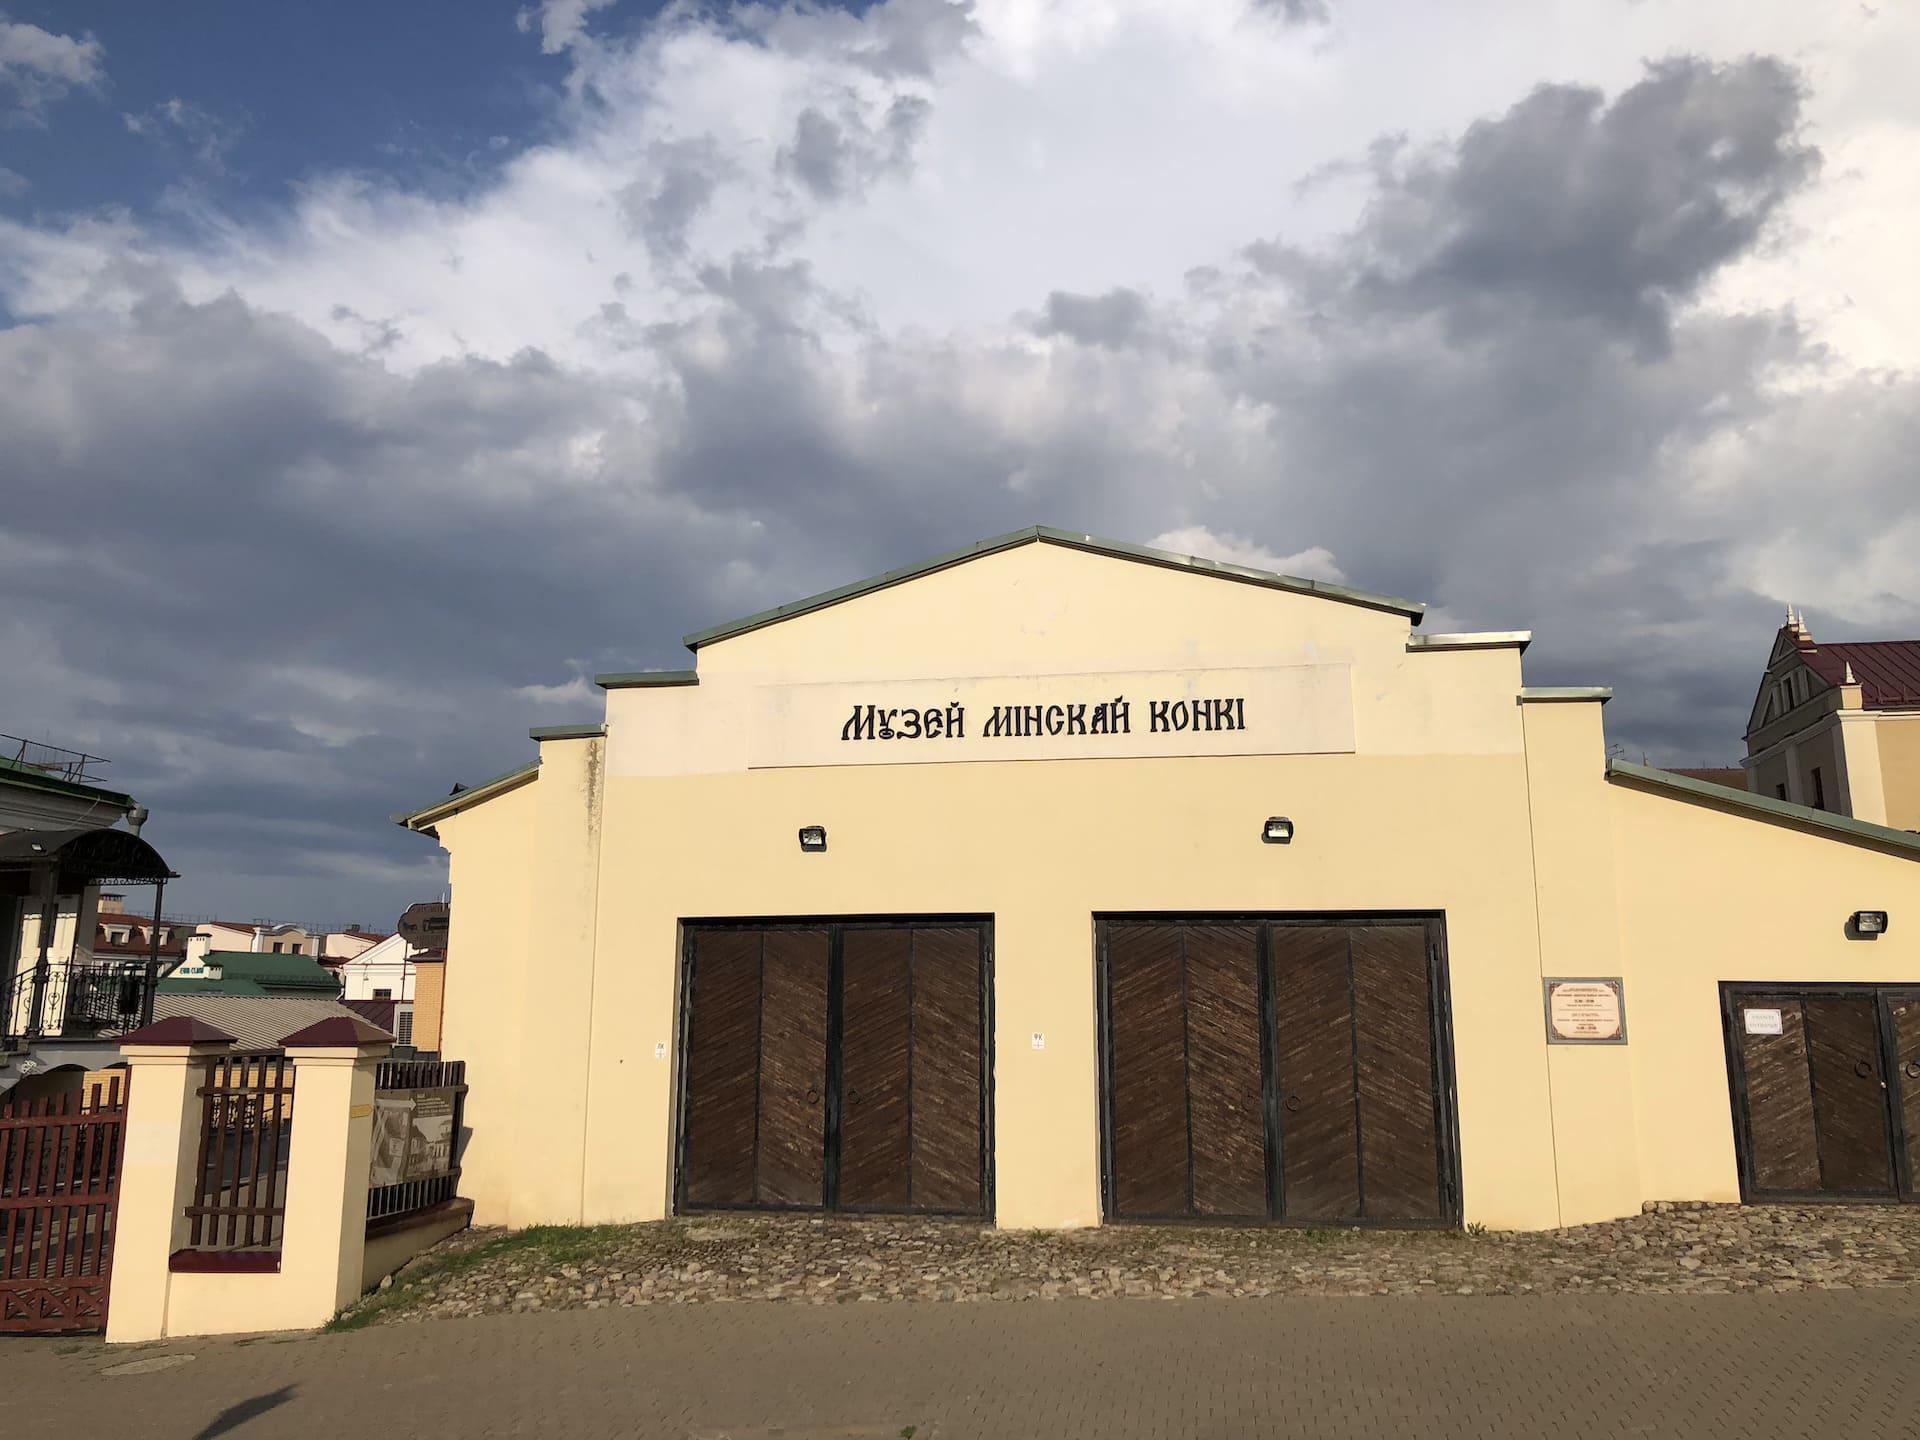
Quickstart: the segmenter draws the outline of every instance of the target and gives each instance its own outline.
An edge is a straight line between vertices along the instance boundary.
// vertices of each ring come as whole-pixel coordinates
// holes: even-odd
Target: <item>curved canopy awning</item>
[[[125,830],[94,828],[51,831],[19,831],[0,835],[0,872],[30,870],[50,863],[57,866],[62,890],[76,889],[85,884],[148,884],[177,877],[160,855],[146,840]]]

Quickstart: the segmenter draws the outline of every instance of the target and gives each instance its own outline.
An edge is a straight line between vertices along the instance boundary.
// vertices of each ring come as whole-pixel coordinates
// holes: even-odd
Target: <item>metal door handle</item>
[[[1920,1079],[1920,1061],[1908,1061],[1903,1068],[1903,1072],[1909,1079]]]
[[[849,1103],[858,1103],[860,1099],[860,1093],[856,1090],[849,1090],[847,1098]]]
[[[817,1089],[809,1088],[806,1094],[807,1102],[811,1105],[817,1105],[819,1101],[819,1093]]]
[[[1861,1078],[1868,1078],[1872,1076],[1874,1068],[1870,1062],[1866,1060],[1856,1061],[1855,1070],[1856,1075]]]
[[[1299,1096],[1295,1095],[1289,1095],[1284,1102],[1286,1110],[1290,1113],[1297,1112],[1301,1107],[1302,1103]]]

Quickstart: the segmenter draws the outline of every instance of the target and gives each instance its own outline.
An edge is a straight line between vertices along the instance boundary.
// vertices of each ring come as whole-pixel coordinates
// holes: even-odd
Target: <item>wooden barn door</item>
[[[718,929],[693,932],[687,969],[684,1135],[679,1178],[681,1204],[690,1207],[818,1208],[823,1204],[829,935],[825,928],[800,930]]]
[[[987,1212],[986,926],[917,922],[883,925],[821,921],[762,926],[719,924],[687,927],[678,1207],[682,1208],[831,1209],[983,1215]]]
[[[1257,927],[1169,924],[1111,925],[1106,938],[1110,1211],[1119,1218],[1265,1218],[1270,1210],[1262,1061],[1260,936]]]
[[[1437,922],[1253,919],[1241,921],[1172,917],[1153,921],[1104,921],[1100,924],[1107,1204],[1114,1218],[1277,1219],[1307,1223],[1440,1224],[1451,1215],[1443,1056],[1440,1051]]]
[[[1895,1160],[1895,1110],[1889,1084],[1888,1037],[1882,1030],[1882,1000],[1871,990],[1839,992],[1814,989],[1766,991],[1742,988],[1728,1002],[1728,1017],[1745,1191],[1748,1199],[1824,1198],[1889,1199],[1899,1191]],[[1901,1025],[1897,1002],[1892,1007],[1895,1032]]]
[[[841,1209],[984,1214],[982,932],[978,927],[871,927],[848,925],[841,942],[839,1123],[835,1204]]]

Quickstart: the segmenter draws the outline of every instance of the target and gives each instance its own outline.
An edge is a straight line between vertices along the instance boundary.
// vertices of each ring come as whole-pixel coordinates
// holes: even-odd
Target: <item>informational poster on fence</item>
[[[414,1104],[411,1094],[377,1096],[375,1101],[373,1141],[368,1182],[375,1188],[401,1183],[404,1177]]]
[[[433,1178],[451,1171],[454,1145],[455,1090],[448,1086],[377,1094],[375,1099],[374,1130],[369,1176],[370,1186],[379,1187]]]

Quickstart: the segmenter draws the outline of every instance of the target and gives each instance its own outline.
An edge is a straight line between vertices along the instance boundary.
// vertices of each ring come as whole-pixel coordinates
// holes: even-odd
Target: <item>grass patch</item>
[[[334,1333],[358,1330],[386,1316],[433,1299],[444,1284],[481,1268],[509,1261],[537,1273],[558,1272],[562,1266],[582,1264],[610,1253],[632,1238],[640,1227],[623,1225],[577,1226],[541,1225],[505,1234],[471,1248],[436,1257],[431,1251],[399,1275],[390,1288],[372,1292],[334,1318],[325,1329]]]

